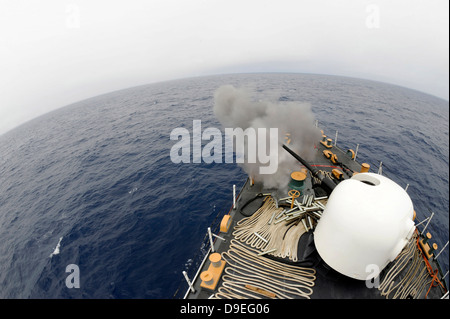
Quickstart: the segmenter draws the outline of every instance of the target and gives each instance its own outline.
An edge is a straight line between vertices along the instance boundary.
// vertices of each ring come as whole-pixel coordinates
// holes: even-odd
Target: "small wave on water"
[[[138,190],[138,188],[136,187],[134,187],[127,193],[132,194]]]
[[[55,255],[58,255],[60,252],[60,248],[61,242],[63,238],[64,237],[60,237],[58,242],[54,250],[50,255],[49,257],[51,258],[52,257]]]

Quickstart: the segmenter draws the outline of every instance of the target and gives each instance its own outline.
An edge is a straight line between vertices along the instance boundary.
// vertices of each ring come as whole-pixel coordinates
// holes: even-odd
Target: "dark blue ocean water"
[[[449,235],[449,102],[416,91],[377,82],[333,76],[292,74],[244,74],[216,76],[178,80],[126,89],[79,102],[42,116],[0,136],[0,298],[171,298],[183,278],[182,271],[188,269],[199,249],[206,230],[218,213],[227,211],[232,201],[232,184],[242,185],[246,176],[236,164],[173,164],[169,155],[174,142],[168,138],[175,127],[184,127],[191,131],[193,119],[200,119],[203,127],[221,127],[212,110],[214,91],[223,84],[250,87],[262,98],[269,96],[278,100],[310,102],[321,127],[331,137],[339,130],[338,146],[354,149],[359,142],[358,160],[370,163],[374,172],[382,160],[384,173],[404,187],[409,182],[408,192],[412,198],[420,221],[434,211],[435,215],[429,229],[440,248],[447,242]],[[66,266],[70,264],[78,265],[80,273],[80,288],[66,288]],[[441,257],[444,273],[448,268],[448,247]],[[59,253],[52,255],[61,237]]]

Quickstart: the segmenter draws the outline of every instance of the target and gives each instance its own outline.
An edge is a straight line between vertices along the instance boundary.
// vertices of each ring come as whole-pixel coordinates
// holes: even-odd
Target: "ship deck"
[[[426,292],[428,298],[440,298],[448,287],[434,286],[430,284],[432,277],[422,278],[419,286],[411,288],[411,293],[405,292],[401,293],[393,289],[387,296],[382,294],[382,290],[376,288],[369,288],[366,281],[353,279],[337,272],[327,265],[321,258],[314,245],[314,224],[320,221],[320,207],[326,206],[327,197],[320,188],[313,188],[313,181],[309,172],[305,184],[305,188],[297,199],[298,203],[302,202],[302,197],[314,195],[314,199],[311,204],[319,208],[315,213],[310,213],[311,218],[309,220],[305,217],[302,222],[307,227],[298,239],[297,248],[297,260],[273,256],[268,253],[261,256],[257,256],[258,249],[254,250],[250,245],[236,239],[236,231],[242,223],[262,207],[269,196],[275,200],[275,205],[282,208],[290,209],[290,204],[282,199],[288,197],[286,190],[270,189],[264,189],[261,183],[255,181],[253,185],[250,179],[246,181],[239,194],[236,204],[236,208],[230,210],[231,224],[228,232],[218,232],[214,242],[214,252],[220,253],[226,262],[225,268],[215,288],[205,288],[199,275],[192,284],[195,291],[188,289],[184,298],[191,299],[224,298],[300,298],[323,299],[382,299],[396,297],[410,298],[414,295],[423,298]],[[251,262],[244,267],[248,269],[238,271],[232,267],[238,264],[231,259],[230,247],[242,245],[252,251],[256,258],[263,260],[268,260],[294,267],[312,269],[314,276],[312,286],[305,286],[304,291],[309,291],[304,295],[289,294],[292,291],[283,291],[279,293],[273,293],[273,290],[262,288],[257,291],[261,286],[256,280],[254,284],[240,284],[237,295],[227,296],[219,292],[229,291],[233,281],[240,281],[229,275],[233,273],[251,276],[254,272]],[[315,159],[308,164],[318,169],[331,173],[332,169],[336,168],[343,172],[344,179],[351,178],[351,171],[357,172],[361,171],[361,164],[351,158],[349,153],[333,145],[330,149],[318,142]],[[408,275],[408,267],[405,267],[392,281],[390,288],[394,286]],[[338,164],[332,162],[322,154],[327,149],[338,156]],[[211,262],[206,256],[203,263],[198,271],[199,274],[209,269]],[[395,260],[381,272],[380,279],[387,275],[390,269],[395,266]],[[284,278],[276,279],[287,284],[293,284],[289,274],[285,274]],[[431,257],[430,262],[435,269],[440,268]],[[413,289],[423,289],[417,294]],[[277,220],[272,216],[272,225]],[[299,163],[298,169],[300,170],[304,167]],[[224,277],[228,282],[224,287]],[[263,252],[264,248],[258,250]],[[298,220],[296,224],[301,224]],[[238,293],[243,290],[243,294]],[[427,291],[430,285],[431,289]]]

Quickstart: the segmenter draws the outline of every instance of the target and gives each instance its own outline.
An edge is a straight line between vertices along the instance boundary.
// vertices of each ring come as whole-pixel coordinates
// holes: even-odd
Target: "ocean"
[[[138,298],[167,299],[186,288],[182,272],[195,273],[196,260],[207,229],[218,215],[227,212],[231,205],[233,184],[239,189],[247,176],[236,163],[172,163],[169,153],[175,142],[170,139],[171,130],[180,127],[192,130],[193,120],[201,120],[202,127],[222,127],[213,114],[214,91],[222,85],[228,84],[251,89],[257,98],[279,101],[297,101],[309,103],[320,128],[333,139],[338,130],[338,146],[345,149],[359,147],[357,160],[371,164],[371,172],[376,172],[381,160],[383,173],[403,187],[407,186],[420,221],[434,212],[434,216],[428,228],[440,249],[449,239],[449,102],[420,92],[389,84],[359,79],[326,75],[273,73],[221,75],[175,80],[125,89],[84,100],[43,115],[0,136],[0,298]],[[448,269],[448,246],[440,257],[444,274]]]

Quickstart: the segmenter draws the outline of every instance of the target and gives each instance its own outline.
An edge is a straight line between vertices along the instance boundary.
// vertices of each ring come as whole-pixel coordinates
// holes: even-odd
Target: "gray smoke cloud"
[[[263,182],[266,188],[277,188],[282,189],[286,187],[290,180],[290,174],[300,168],[300,163],[282,148],[282,144],[286,143],[286,137],[291,139],[289,147],[306,160],[310,160],[314,154],[314,144],[321,139],[321,132],[314,124],[315,119],[310,104],[297,102],[258,101],[253,98],[250,90],[235,87],[231,85],[225,85],[218,88],[214,95],[214,113],[224,128],[240,128],[244,130],[248,128],[267,128],[278,128],[278,154],[269,154],[273,156],[278,156],[278,170],[273,174],[260,174],[259,167],[265,165],[258,162],[254,163],[245,162],[240,165],[248,175],[256,181]]]

